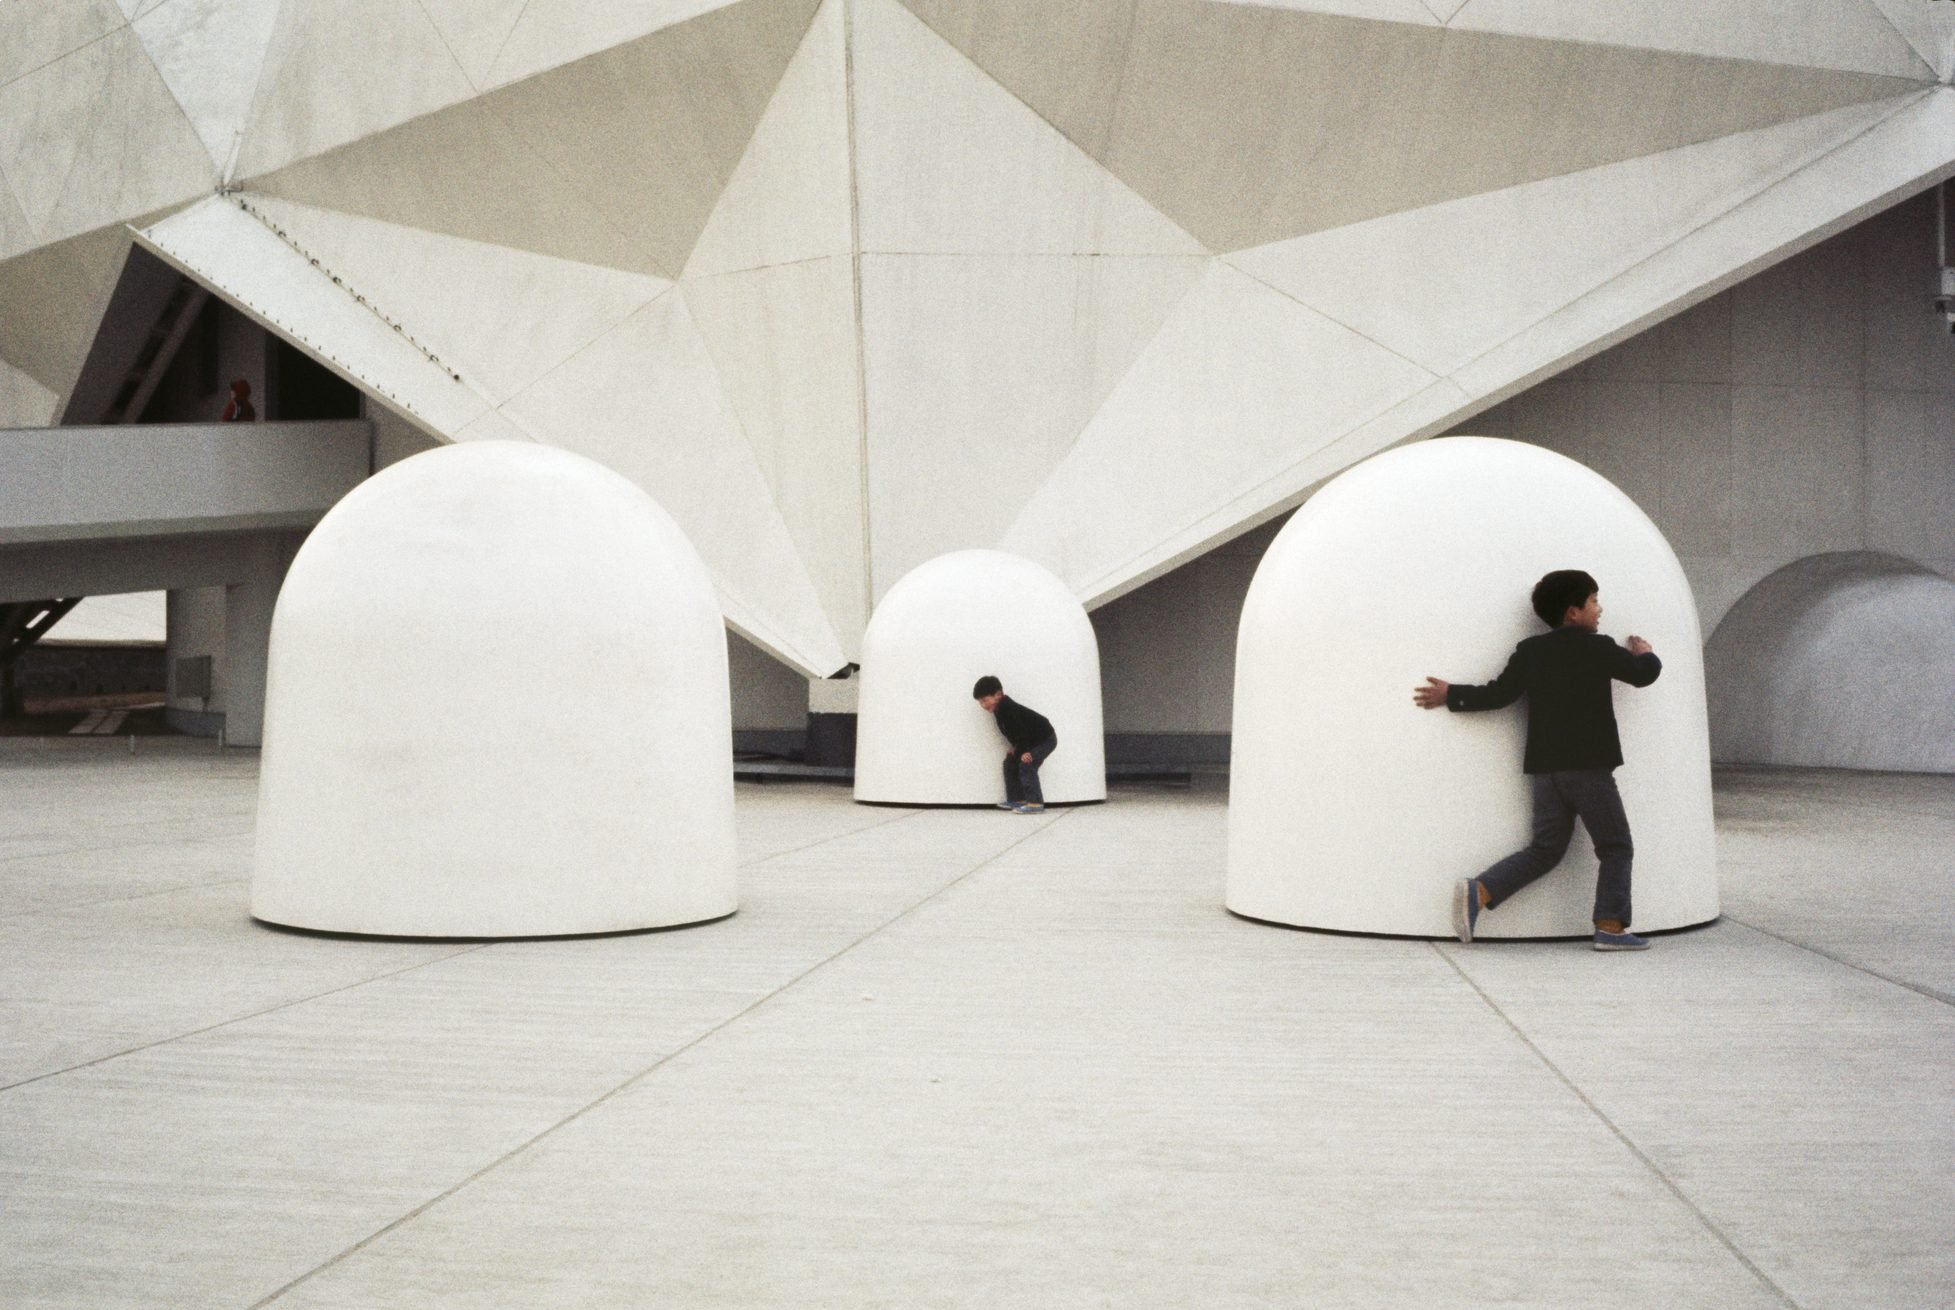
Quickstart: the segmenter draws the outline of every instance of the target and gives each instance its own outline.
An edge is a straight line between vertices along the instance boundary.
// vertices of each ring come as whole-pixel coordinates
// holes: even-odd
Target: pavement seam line
[[[1588,1110],[1699,1222],[1729,1253],[1785,1306],[1793,1310],[1801,1310],[1797,1302],[1759,1267],[1608,1114],[1553,1061],[1494,999],[1439,942],[1428,942],[1431,949],[1442,958],[1526,1047]]]
[[[805,844],[759,857],[738,867],[744,870],[758,868],[777,859],[806,851],[833,841],[837,841],[871,831],[890,824],[917,817],[926,811],[916,810],[897,814],[891,817],[814,840]]]
[[[173,1034],[60,1069],[41,1074],[0,1087],[0,1094],[47,1079],[60,1076],[275,1013],[356,988],[396,977],[477,951],[497,943],[485,942],[471,945],[434,959],[420,961],[395,970],[346,983],[342,985],[197,1028]]]
[[[1945,1005],[1955,1006],[1955,996],[1924,985],[1918,984],[1877,971],[1812,945],[1798,941],[1726,913],[1720,916],[1724,920],[1773,939],[1796,949],[1804,951],[1889,984],[1908,990]]]
[[[675,1060],[761,1008],[993,864],[1070,814],[1070,809],[1048,823],[1042,823],[859,936],[659,1058],[651,1064],[479,1168],[249,1306],[246,1310],[263,1310],[303,1284],[357,1254],[619,1096]]]
[[[208,882],[190,883],[122,896],[111,896],[87,901],[0,914],[0,922],[17,919],[95,909],[107,906],[127,904],[145,899],[185,892],[237,885],[240,880],[234,876]]]

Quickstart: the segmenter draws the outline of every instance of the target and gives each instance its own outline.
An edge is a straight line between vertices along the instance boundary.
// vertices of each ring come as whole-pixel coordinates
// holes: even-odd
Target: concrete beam
[[[369,472],[371,427],[365,421],[159,425],[0,430],[0,466],[8,472],[0,484],[0,546],[308,527]]]
[[[234,586],[255,583],[263,574],[264,550],[282,551],[287,559],[305,537],[305,531],[270,531],[0,545],[0,604],[56,596],[85,596],[209,586]]]

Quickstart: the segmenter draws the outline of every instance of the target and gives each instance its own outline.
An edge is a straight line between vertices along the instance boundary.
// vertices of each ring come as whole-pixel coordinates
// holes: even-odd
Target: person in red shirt
[[[247,422],[256,420],[256,411],[250,399],[251,389],[249,382],[243,378],[238,378],[230,384],[230,398],[221,414],[221,422]]]

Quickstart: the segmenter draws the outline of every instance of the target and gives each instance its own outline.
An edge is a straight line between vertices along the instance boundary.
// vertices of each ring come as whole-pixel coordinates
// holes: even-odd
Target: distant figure
[[[1646,950],[1648,939],[1630,933],[1632,841],[1613,771],[1623,761],[1612,701],[1611,679],[1645,688],[1658,678],[1662,664],[1647,641],[1632,634],[1624,647],[1597,632],[1602,610],[1594,577],[1580,570],[1558,570],[1543,577],[1532,591],[1532,608],[1553,631],[1522,640],[1495,681],[1479,686],[1452,684],[1430,676],[1413,694],[1419,707],[1469,711],[1503,708],[1526,694],[1529,702],[1524,768],[1531,785],[1533,832],[1532,843],[1454,888],[1453,920],[1459,941],[1472,942],[1479,912],[1492,909],[1555,866],[1564,854],[1578,815],[1591,836],[1600,865],[1593,913],[1596,951]]]
[[[256,420],[256,411],[250,399],[251,389],[249,382],[243,378],[238,378],[230,384],[230,398],[222,413],[221,422],[249,422]]]
[[[999,729],[1011,744],[1004,758],[1003,769],[1006,798],[998,807],[1023,814],[1043,813],[1044,805],[1038,770],[1042,763],[1057,747],[1056,733],[1049,720],[1035,711],[1012,700],[1004,694],[1000,679],[987,674],[976,682],[972,694],[982,708],[994,715]]]

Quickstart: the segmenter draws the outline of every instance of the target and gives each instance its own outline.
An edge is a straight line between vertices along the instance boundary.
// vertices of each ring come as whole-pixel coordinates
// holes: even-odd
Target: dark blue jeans
[[[1633,851],[1629,827],[1613,774],[1605,768],[1528,775],[1532,793],[1533,835],[1530,845],[1489,867],[1479,878],[1489,892],[1489,909],[1497,905],[1558,865],[1571,839],[1575,820],[1579,817],[1591,837],[1599,863],[1593,918],[1597,921],[1620,920],[1626,929],[1631,920],[1631,870]]]
[[[1020,760],[1021,753],[1014,748],[1006,754],[1003,764],[1003,773],[1007,801],[1015,803],[1044,804],[1038,771],[1043,762],[1057,747],[1056,735],[1047,739],[1031,748],[1032,761],[1026,764]]]

